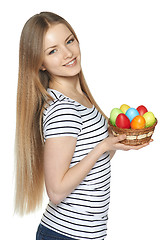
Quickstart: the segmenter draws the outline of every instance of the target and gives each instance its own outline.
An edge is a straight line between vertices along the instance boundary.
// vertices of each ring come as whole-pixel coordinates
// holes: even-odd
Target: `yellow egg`
[[[126,104],[122,104],[120,108],[123,113],[125,114],[126,112],[130,107],[130,106]]]

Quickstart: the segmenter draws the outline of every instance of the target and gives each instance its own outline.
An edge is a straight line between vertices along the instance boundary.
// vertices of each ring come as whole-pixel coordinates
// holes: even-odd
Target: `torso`
[[[98,159],[95,165],[90,172],[82,182],[71,194],[58,205],[54,205],[51,201],[49,204],[44,214],[41,223],[45,226],[61,233],[65,233],[65,235],[74,238],[72,239],[84,240],[88,239],[101,240],[106,236],[106,226],[108,210],[110,198],[110,157],[108,152],[106,152]],[[61,93],[51,89],[48,91],[55,100],[45,112],[44,121],[44,134],[46,137],[63,136],[68,135],[77,137],[77,142],[74,154],[70,166],[71,167],[78,163],[82,159],[101,141],[108,136],[107,125],[107,121],[97,110],[94,106],[86,107],[87,101],[84,101],[82,105],[77,101],[65,96]],[[71,122],[70,124],[67,115],[72,116]],[[59,132],[57,129],[61,127],[62,126],[63,130]]]

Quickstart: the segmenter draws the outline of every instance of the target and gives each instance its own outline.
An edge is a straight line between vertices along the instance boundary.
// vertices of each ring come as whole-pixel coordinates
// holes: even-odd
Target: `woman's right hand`
[[[127,145],[120,143],[122,140],[126,139],[126,135],[120,135],[116,137],[112,136],[110,136],[102,141],[101,143],[103,146],[104,152],[107,151],[111,151],[122,150],[126,151],[131,150],[138,150],[148,145],[149,145],[149,144],[152,140],[148,143],[142,144],[143,145],[133,146]]]

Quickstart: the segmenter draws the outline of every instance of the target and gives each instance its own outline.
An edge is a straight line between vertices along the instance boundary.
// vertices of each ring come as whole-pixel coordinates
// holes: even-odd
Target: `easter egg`
[[[130,122],[129,118],[123,113],[121,113],[117,116],[116,121],[116,126],[120,128],[124,128],[129,129],[130,127]]]
[[[137,110],[142,117],[146,112],[148,112],[147,108],[143,105],[141,105],[137,107]]]
[[[126,116],[129,118],[130,122],[132,121],[134,117],[135,117],[140,114],[139,113],[135,108],[129,108],[126,112]]]
[[[131,123],[131,128],[134,129],[141,129],[145,128],[145,126],[146,122],[144,117],[140,115],[138,115],[134,118],[133,119]]]
[[[118,108],[113,108],[110,114],[110,120],[111,124],[115,126],[116,119],[119,114],[122,113],[124,113]]]
[[[151,112],[147,112],[142,116],[144,117],[146,122],[145,127],[148,128],[146,127],[151,127],[156,121],[156,119],[153,113]]]
[[[120,108],[125,115],[126,111],[131,107],[126,104],[122,104],[120,107]]]

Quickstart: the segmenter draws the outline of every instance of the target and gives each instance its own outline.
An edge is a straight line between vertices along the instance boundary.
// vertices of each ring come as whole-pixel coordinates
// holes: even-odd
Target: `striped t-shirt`
[[[89,239],[96,240],[100,240],[104,239],[106,235],[109,204],[110,198],[110,157],[108,151],[99,158],[94,166],[85,178],[76,189],[59,204],[55,205],[50,201],[41,220],[41,224],[55,231],[74,239],[85,240]],[[70,165],[72,167],[79,162],[100,142],[108,136],[107,123],[106,119],[99,113],[95,107],[89,108],[86,107],[57,91],[52,89],[48,89],[49,93],[54,99],[44,111],[43,122],[44,139],[62,136],[72,136],[77,138],[76,148],[72,159]]]

